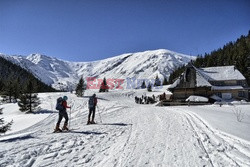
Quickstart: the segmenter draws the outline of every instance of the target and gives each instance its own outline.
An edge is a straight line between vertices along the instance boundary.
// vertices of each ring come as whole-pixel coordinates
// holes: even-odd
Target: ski
[[[72,131],[70,130],[66,131],[54,131],[51,133],[66,133]]]
[[[72,132],[72,131],[80,129],[81,128],[76,128],[72,129],[66,130],[56,131],[51,132],[53,133],[63,133]]]
[[[88,123],[85,125],[96,125],[98,123],[96,122],[94,123]]]

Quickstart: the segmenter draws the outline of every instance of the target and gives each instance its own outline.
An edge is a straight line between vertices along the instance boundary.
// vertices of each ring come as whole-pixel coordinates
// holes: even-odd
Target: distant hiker
[[[163,96],[163,100],[166,100],[166,93],[164,91]]]
[[[94,120],[95,116],[95,113],[97,102],[96,94],[93,94],[89,99],[88,106],[89,104],[89,113],[88,118],[87,125],[90,124],[95,124]],[[92,115],[92,119],[90,122],[91,114]]]
[[[156,100],[154,95],[153,93],[152,97],[154,101]]]
[[[166,96],[165,91],[164,93],[160,95],[160,101],[162,101],[166,100]]]
[[[142,104],[142,98],[139,98],[139,104]]]
[[[135,102],[138,103],[139,103],[139,99],[136,95],[135,97]]]
[[[58,121],[56,125],[55,132],[61,132],[63,130],[69,130],[67,126],[68,124],[68,115],[66,111],[67,108],[72,108],[68,106],[67,105],[67,101],[68,97],[66,96],[65,95],[62,99],[61,97],[57,99],[57,104],[56,109],[59,110],[59,117]],[[60,124],[63,117],[65,118],[64,126],[63,127],[61,131],[60,127]]]
[[[150,100],[150,97],[147,97],[146,100],[146,104],[149,104]]]

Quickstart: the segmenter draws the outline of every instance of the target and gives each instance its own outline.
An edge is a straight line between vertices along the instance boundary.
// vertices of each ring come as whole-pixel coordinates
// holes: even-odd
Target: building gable
[[[188,97],[191,95],[198,95],[208,97],[214,95],[220,95],[226,94],[230,95],[235,98],[241,98],[240,93],[241,91],[245,91],[247,86],[246,80],[244,76],[233,66],[214,67],[204,68],[197,68],[190,63],[189,63],[186,68],[184,73],[168,88],[173,94],[173,99],[183,99]],[[244,96],[244,98],[248,98],[248,96]]]

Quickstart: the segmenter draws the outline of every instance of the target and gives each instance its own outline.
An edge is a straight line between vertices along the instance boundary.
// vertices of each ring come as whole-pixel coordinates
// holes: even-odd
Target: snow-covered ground
[[[98,166],[102,167],[119,166],[189,166],[250,166],[250,115],[249,104],[232,106],[226,105],[191,106],[159,107],[152,105],[142,105],[134,103],[134,96],[141,96],[145,92],[141,90],[122,90],[105,93],[97,93],[98,98],[98,106],[96,116],[97,125],[86,125],[88,112],[87,104],[88,96],[94,93],[88,90],[83,98],[79,98],[72,94],[68,93],[54,93],[40,94],[42,104],[40,114],[24,114],[19,112],[16,104],[4,104],[3,116],[7,120],[14,119],[13,130],[0,137],[0,166],[20,166],[24,167],[29,166]],[[66,94],[69,98],[68,103],[72,106],[70,124],[71,132],[63,133],[52,133],[59,114],[54,109],[56,98]],[[242,122],[238,122],[234,113],[235,108],[240,109],[244,114],[244,118]],[[160,93],[160,90],[150,93],[150,95]]]

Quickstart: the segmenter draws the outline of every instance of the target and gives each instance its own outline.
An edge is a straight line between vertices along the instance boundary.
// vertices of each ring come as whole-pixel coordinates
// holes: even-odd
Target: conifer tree
[[[145,80],[143,80],[141,87],[143,89],[147,88],[146,87]]]
[[[5,97],[9,99],[8,100],[6,99],[7,102],[11,103],[13,98],[14,93],[13,86],[13,81],[12,83],[11,79],[9,79],[6,81],[6,85],[5,92],[4,94],[8,95]]]
[[[161,86],[161,82],[157,74],[156,76],[154,86],[156,87],[157,86]]]
[[[152,92],[152,87],[150,82],[147,87],[148,92]]]
[[[4,133],[8,131],[9,129],[10,131],[11,126],[13,123],[13,121],[10,122],[6,124],[4,123],[4,119],[2,118],[0,118],[0,133]],[[1,103],[0,106],[0,114],[2,114],[2,109],[4,108],[1,108]]]
[[[20,96],[20,102],[19,100],[18,104],[20,108],[19,110],[23,112],[27,112],[31,113],[37,109],[37,108],[40,104],[39,98],[37,97],[36,88],[36,83],[34,81],[30,80],[29,80],[26,88],[24,93]]]
[[[168,85],[168,82],[166,77],[164,77],[163,84],[164,85]]]
[[[99,92],[108,92],[109,87],[108,87],[105,76],[102,83],[103,84],[101,84]]]
[[[21,92],[20,82],[20,78],[18,76],[18,78],[14,80],[12,85],[13,87],[13,96],[15,100],[16,102],[19,97]]]
[[[0,95],[3,91],[5,86],[3,82],[2,82],[0,78]]]
[[[185,66],[180,66],[182,67],[177,68],[174,72],[170,74],[169,80],[169,84],[170,82],[172,84],[185,70]]]
[[[246,60],[247,68],[247,72],[246,77],[248,85],[249,87],[250,85],[250,52],[249,55],[247,57],[247,62]],[[250,31],[249,30],[249,32],[250,32]]]
[[[9,129],[10,131],[11,126],[13,123],[13,121],[9,122],[6,124],[4,123],[4,119],[2,118],[0,118],[0,133],[4,133],[8,131]]]
[[[80,97],[82,97],[84,95],[84,91],[86,88],[86,86],[85,86],[83,78],[81,77],[78,84],[77,83],[76,90],[76,95]]]

